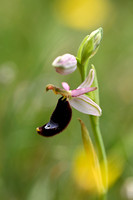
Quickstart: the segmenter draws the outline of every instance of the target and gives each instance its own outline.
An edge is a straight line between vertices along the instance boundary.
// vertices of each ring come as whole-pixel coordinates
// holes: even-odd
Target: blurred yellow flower
[[[110,12],[112,7],[109,1],[110,0],[62,0],[55,0],[55,11],[57,16],[62,22],[71,27],[79,29],[86,29],[91,28],[89,29],[95,28],[100,26],[106,21],[110,14]]]
[[[76,155],[74,159],[74,163],[72,172],[74,177],[75,181],[80,188],[92,193],[96,192],[100,195],[103,191],[102,184],[99,185],[96,183],[99,182],[100,184],[101,180],[98,180],[98,176],[97,178],[97,182],[96,180],[94,176],[93,168],[91,164],[88,159],[88,157],[85,153],[83,149],[80,149],[76,154]],[[117,151],[116,154],[112,154],[109,156],[108,157],[108,187],[109,187],[114,184],[117,179],[119,178],[122,173],[124,165],[123,159],[117,155]],[[102,162],[100,163],[101,173],[104,178],[105,174],[104,167]],[[105,185],[105,183],[103,183],[104,187]]]

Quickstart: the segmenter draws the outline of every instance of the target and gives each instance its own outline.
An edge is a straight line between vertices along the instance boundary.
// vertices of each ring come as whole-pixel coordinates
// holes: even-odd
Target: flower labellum
[[[53,136],[61,132],[66,128],[69,123],[71,119],[72,114],[72,110],[69,103],[66,99],[67,98],[61,97],[58,101],[57,105],[51,117],[49,122],[42,126],[37,128],[38,129],[36,129],[39,134],[43,136],[48,137]]]
[[[58,57],[53,61],[52,65],[55,67],[56,71],[57,72],[63,75],[66,75],[71,73],[75,71],[77,67],[77,61],[75,57],[76,56],[74,56],[70,54],[65,54],[63,55]]]

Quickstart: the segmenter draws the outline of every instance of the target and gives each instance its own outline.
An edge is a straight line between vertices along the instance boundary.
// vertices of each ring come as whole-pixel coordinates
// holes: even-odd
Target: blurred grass
[[[71,177],[71,168],[74,154],[78,146],[82,144],[81,135],[77,118],[79,117],[84,120],[89,128],[88,118],[77,111],[73,110],[73,117],[71,123],[65,131],[55,137],[49,138],[44,138],[36,134],[36,127],[47,122],[56,104],[58,97],[50,93],[44,93],[46,83],[51,83],[60,86],[62,81],[68,81],[73,89],[80,83],[80,78],[78,72],[65,77],[56,74],[51,64],[55,57],[64,53],[71,53],[76,55],[78,46],[85,35],[92,31],[92,29],[84,30],[76,30],[68,27],[64,24],[61,24],[54,13],[54,0],[41,0],[35,1],[27,0],[1,0],[0,5],[0,73],[0,146],[0,199],[11,200],[24,199],[31,200],[36,199],[40,200],[44,199],[49,200],[88,199],[88,194],[77,188]],[[129,0],[125,1],[110,1],[113,5],[114,9],[107,22],[99,24],[98,27],[102,26],[104,30],[104,34],[100,49],[96,55],[91,61],[96,67],[99,80],[101,105],[103,112],[101,119],[101,127],[106,148],[108,150],[114,146],[119,145],[123,152],[126,160],[125,170],[122,177],[109,192],[109,199],[123,199],[120,191],[127,177],[133,176],[132,150],[133,138],[133,128],[132,124],[133,116],[133,95],[132,91],[133,81],[132,77],[133,71],[132,65],[133,61],[133,38],[132,18],[133,16],[133,2]]]

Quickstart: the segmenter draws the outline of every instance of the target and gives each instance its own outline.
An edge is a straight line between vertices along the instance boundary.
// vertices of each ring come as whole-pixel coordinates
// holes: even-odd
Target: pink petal
[[[70,102],[70,105],[79,111],[83,113],[96,116],[100,116],[102,113],[102,111],[100,107],[93,101],[87,96],[85,95],[80,95],[82,96],[72,98],[69,102]]]
[[[85,87],[87,88],[82,88],[76,89],[71,91],[72,97],[76,97],[89,92],[93,91],[97,89],[96,87]]]
[[[94,78],[94,71],[92,68],[89,73],[89,74],[85,80],[78,88],[78,89],[81,88],[90,87],[92,85]]]
[[[63,82],[62,83],[63,88],[67,91],[69,91],[70,87],[68,84],[69,83]]]

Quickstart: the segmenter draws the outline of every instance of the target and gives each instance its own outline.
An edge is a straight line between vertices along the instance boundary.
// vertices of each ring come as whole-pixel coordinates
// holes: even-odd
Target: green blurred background
[[[101,127],[103,138],[107,152],[117,148],[125,161],[125,165],[123,173],[119,179],[109,190],[108,199],[129,199],[133,199],[133,195],[129,198],[127,179],[133,177],[133,127],[132,123],[133,119],[133,69],[132,65],[133,61],[133,1],[116,0],[105,1],[95,0],[89,1],[88,12],[82,11],[76,15],[80,16],[73,19],[73,15],[76,5],[74,0],[69,1],[49,0],[0,0],[0,199],[5,200],[72,200],[70,199],[82,200],[93,199],[93,197],[87,192],[78,187],[72,177],[72,168],[76,151],[82,144],[80,125],[77,119],[80,117],[86,124],[89,130],[91,130],[88,117],[73,109],[73,117],[71,123],[65,131],[55,137],[47,138],[43,138],[36,133],[36,127],[40,126],[47,122],[56,105],[58,97],[51,92],[45,93],[45,86],[50,83],[60,86],[62,81],[68,82],[72,88],[76,88],[81,82],[78,70],[69,76],[62,76],[56,73],[51,65],[52,62],[56,57],[65,53],[70,53],[76,55],[78,46],[84,37],[92,31],[102,26],[104,31],[103,39],[98,53],[90,60],[96,67],[100,88],[100,100],[103,113],[101,120]],[[78,0],[79,9],[84,2]],[[64,12],[65,17],[62,16],[63,10],[62,3],[66,9]],[[95,6],[101,9],[95,11]],[[131,191],[133,194],[133,185]],[[82,19],[79,24],[79,19]]]

